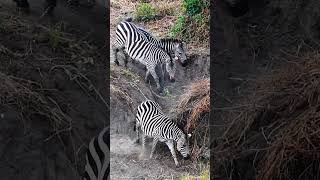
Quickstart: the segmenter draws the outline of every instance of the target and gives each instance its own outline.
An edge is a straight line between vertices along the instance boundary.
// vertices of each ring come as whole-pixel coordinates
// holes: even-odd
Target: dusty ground
[[[110,58],[111,66],[111,105],[112,103],[110,120],[111,124],[111,179],[177,179],[186,174],[198,174],[202,170],[195,164],[190,164],[190,161],[184,161],[179,156],[179,161],[183,165],[176,169],[172,158],[169,151],[165,145],[160,143],[156,146],[160,149],[155,151],[155,156],[152,160],[148,159],[143,160],[139,158],[141,148],[141,144],[134,144],[135,137],[135,132],[133,132],[133,124],[135,121],[135,113],[136,108],[141,102],[145,100],[145,96],[158,102],[162,107],[164,111],[169,113],[173,106],[175,106],[180,96],[190,83],[209,76],[209,49],[205,47],[197,48],[189,43],[188,55],[190,60],[190,64],[184,68],[180,65],[177,66],[176,82],[172,83],[165,79],[165,87],[170,93],[163,97],[158,96],[153,83],[149,84],[145,84],[144,80],[145,72],[141,66],[137,64],[129,63],[128,70],[122,66],[119,67],[113,64],[113,57]],[[116,24],[126,17],[131,17],[136,5],[130,1],[111,1],[110,30],[112,41],[115,36]],[[169,27],[171,26],[173,17],[168,18],[149,23],[139,24],[159,37],[164,37],[168,32]],[[168,26],[162,28],[153,24],[164,24],[169,20]]]
[[[105,56],[103,48],[105,41],[100,37],[105,37],[103,27],[104,19],[92,18],[96,16],[103,17],[104,8],[95,7],[95,14],[91,16],[87,14],[93,12],[88,9],[75,9],[71,10],[60,3],[56,10],[57,16],[50,18],[39,19],[41,8],[36,6],[43,2],[34,0],[31,3],[31,14],[27,16],[21,16],[15,13],[15,7],[12,1],[1,1],[0,8],[1,23],[0,28],[0,63],[1,83],[7,82],[13,86],[1,86],[0,105],[1,124],[0,129],[0,173],[1,179],[53,179],[61,179],[76,180],[80,179],[84,171],[85,153],[89,140],[108,124],[108,113],[105,103],[107,89],[106,82],[106,69]],[[61,125],[47,114],[50,113],[57,114],[61,119]],[[59,46],[54,47],[54,37],[57,37]],[[61,25],[58,31],[52,31],[53,27],[57,27]],[[95,36],[89,33],[90,31],[95,32]],[[63,67],[67,69],[56,68],[52,67]],[[97,89],[95,93],[92,88]],[[14,96],[9,95],[14,92]]]

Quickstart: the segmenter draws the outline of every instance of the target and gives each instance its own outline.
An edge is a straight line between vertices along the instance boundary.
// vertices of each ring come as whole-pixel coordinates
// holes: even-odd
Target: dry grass
[[[182,95],[176,108],[173,110],[177,117],[179,126],[184,127],[184,131],[188,133],[193,133],[192,142],[192,158],[195,160],[199,159],[202,155],[206,153],[209,141],[209,125],[210,99],[210,83],[209,79],[204,79],[191,84],[189,87],[183,95]]]
[[[68,117],[61,109],[57,102],[50,97],[46,97],[42,94],[45,89],[42,89],[41,85],[35,82],[29,80],[7,75],[0,73],[0,81],[1,79],[0,88],[1,96],[0,100],[0,104],[5,106],[8,105],[14,105],[20,110],[21,114],[21,118],[27,119],[33,115],[40,115],[51,121],[51,122],[54,127],[58,127],[65,123],[69,123],[70,119]]]
[[[320,57],[317,52],[313,54],[309,54],[302,58],[295,61],[291,61],[289,65],[270,75],[258,79],[257,84],[252,90],[252,95],[240,105],[238,112],[231,115],[230,120],[233,120],[224,136],[224,141],[216,148],[217,156],[221,160],[231,161],[242,157],[245,153],[247,158],[249,150],[253,158],[247,163],[254,164],[256,179],[266,180],[273,179],[310,179],[311,177],[319,179],[320,175],[319,169],[320,165],[320,61]],[[260,153],[259,157],[256,153]]]
[[[197,122],[204,113],[209,113],[210,109],[210,83],[209,79],[205,79],[197,82],[193,83],[181,97],[179,101],[179,103],[176,110],[175,110],[177,114],[182,114],[187,111],[189,111],[189,115],[185,129],[186,132],[193,132],[196,127],[198,122]]]

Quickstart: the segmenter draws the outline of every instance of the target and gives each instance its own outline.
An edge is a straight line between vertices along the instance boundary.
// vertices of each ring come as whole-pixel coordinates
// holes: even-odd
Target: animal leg
[[[148,83],[148,76],[150,75],[150,71],[148,69],[145,76],[145,83]]]
[[[174,150],[174,145],[172,141],[173,140],[168,140],[170,141],[166,141],[166,144],[170,150],[170,151],[175,162],[176,167],[179,167],[180,165],[178,162],[176,155],[175,148]]]
[[[157,89],[160,93],[161,92],[163,91],[163,87],[161,86],[160,85],[159,77],[158,77],[157,73],[156,73],[154,68],[151,70],[149,70],[150,73],[153,77],[156,83]]]
[[[136,123],[135,129],[137,138],[135,142],[135,143],[139,143],[140,141],[140,131],[139,133],[140,124]]]
[[[146,135],[145,137],[144,133],[142,133],[142,151],[140,157],[140,158],[144,159],[145,153],[145,149]]]
[[[151,148],[150,160],[152,158],[155,148],[159,140],[159,139],[155,137],[153,140],[152,149]]]

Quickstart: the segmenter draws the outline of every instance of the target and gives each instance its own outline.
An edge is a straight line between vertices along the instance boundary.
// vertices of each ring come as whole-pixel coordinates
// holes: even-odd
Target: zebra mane
[[[178,43],[182,44],[182,41],[178,39],[172,38],[163,38],[159,40],[162,42],[167,42]]]

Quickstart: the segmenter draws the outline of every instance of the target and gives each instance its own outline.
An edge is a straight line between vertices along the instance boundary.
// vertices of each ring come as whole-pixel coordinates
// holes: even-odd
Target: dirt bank
[[[179,168],[176,168],[172,157],[168,149],[164,143],[159,143],[155,152],[155,158],[142,160],[139,156],[141,152],[141,144],[134,144],[136,137],[133,127],[135,120],[136,107],[146,98],[154,100],[160,104],[164,111],[173,117],[174,113],[172,112],[177,105],[181,95],[184,94],[190,84],[196,82],[209,76],[210,58],[209,53],[209,49],[205,47],[189,47],[187,54],[189,59],[189,63],[187,67],[183,67],[179,64],[177,65],[176,80],[173,84],[166,78],[165,82],[166,94],[160,97],[157,92],[153,81],[149,84],[144,83],[145,71],[141,65],[132,63],[128,63],[128,69],[123,66],[118,66],[113,63],[113,57],[110,58],[111,68],[111,102],[112,103],[110,120],[111,124],[111,179],[178,179],[188,174],[198,175],[208,166],[198,163],[192,163],[192,161],[184,161],[179,155],[178,160],[183,165]],[[138,2],[111,1],[111,11],[110,32],[111,40],[115,39],[116,24],[126,17],[131,16]],[[169,17],[158,21],[151,21],[148,23],[136,23],[157,35],[161,34],[163,36],[168,33],[174,17]],[[155,24],[163,24],[166,19],[170,21],[164,28]],[[151,143],[146,148],[150,150]],[[178,1],[170,3],[181,3]],[[147,150],[147,154],[151,153]]]
[[[0,174],[3,179],[76,179],[80,179],[84,171],[85,153],[89,140],[108,124],[108,114],[105,95],[108,89],[106,85],[105,57],[97,52],[104,46],[104,41],[98,41],[103,35],[98,38],[87,34],[88,29],[81,28],[80,20],[88,18],[87,26],[97,30],[103,27],[96,21],[89,21],[90,16],[83,12],[73,14],[73,20],[64,17],[70,15],[62,6],[58,5],[57,12],[61,12],[58,17],[46,18],[40,21],[38,17],[40,10],[34,6],[36,2],[31,2],[32,13],[28,16],[20,16],[15,13],[12,2],[3,3],[1,8],[0,53],[1,62],[0,67],[1,80],[0,95],[1,132],[0,137],[1,141],[0,152]],[[97,11],[98,16],[104,12]]]

